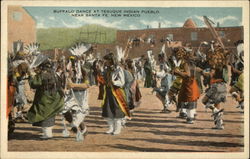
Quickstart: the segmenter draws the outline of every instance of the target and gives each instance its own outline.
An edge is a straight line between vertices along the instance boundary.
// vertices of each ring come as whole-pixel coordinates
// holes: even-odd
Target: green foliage
[[[37,42],[40,43],[41,50],[48,50],[56,48],[68,48],[72,46],[77,42],[96,43],[103,44],[107,44],[114,43],[116,39],[116,29],[112,28],[109,28],[98,25],[86,25],[79,28],[55,28],[41,29],[37,29]]]

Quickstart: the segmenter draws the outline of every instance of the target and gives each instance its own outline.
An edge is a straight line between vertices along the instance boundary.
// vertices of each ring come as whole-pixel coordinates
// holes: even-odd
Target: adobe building
[[[36,42],[36,22],[34,18],[23,8],[20,6],[9,6],[8,9],[8,17],[7,21],[8,25],[7,31],[8,29],[8,52],[12,52],[13,51],[13,47],[16,43],[19,39],[20,40],[22,41],[24,45],[28,44],[32,42]]]
[[[160,28],[160,23],[158,28],[154,28],[139,30],[117,30],[117,44],[124,48],[129,38],[138,38],[143,36],[144,38],[153,37],[154,41],[154,47],[146,43],[141,42],[130,50],[130,57],[137,57],[143,55],[147,50],[151,49],[154,54],[158,54],[161,50],[162,45],[165,43],[166,38],[170,39],[174,41],[181,41],[182,45],[191,44],[191,47],[198,48],[201,42],[204,41],[211,42],[209,41],[215,40],[212,35],[208,28],[204,27],[198,28],[194,21],[191,19],[187,19],[183,26],[184,27],[168,28]],[[220,27],[218,26],[214,28],[217,31],[221,38],[225,47],[231,50],[235,49],[234,42],[238,41],[243,39],[243,26],[231,27]]]

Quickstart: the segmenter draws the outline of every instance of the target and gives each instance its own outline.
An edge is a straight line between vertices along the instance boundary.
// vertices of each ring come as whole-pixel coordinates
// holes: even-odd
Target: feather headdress
[[[147,43],[151,43],[152,41],[153,39],[154,41],[154,35],[150,35],[147,39]]]
[[[151,58],[153,53],[152,50],[148,50],[147,53],[148,58]]]
[[[166,53],[165,50],[165,44],[163,44],[160,54],[165,54]]]
[[[152,50],[148,50],[147,53],[148,58],[150,63],[152,64],[154,61],[153,54]]]
[[[172,56],[173,62],[175,66],[175,67],[179,67],[182,61],[183,60],[178,60],[178,62],[175,56],[173,56],[173,58]]]
[[[203,61],[207,60],[206,59],[206,54],[200,52],[200,51],[199,49],[196,53],[196,56],[202,60]]]
[[[125,51],[121,48],[123,47],[116,46],[117,54],[117,58],[118,62],[121,62],[122,58],[123,60],[125,56]]]
[[[168,71],[172,70],[171,69],[169,65],[167,64],[169,63],[165,63],[164,65],[164,69]]]
[[[244,58],[244,43],[239,43],[236,48],[237,50],[237,55],[240,61],[243,62],[244,60],[243,56]]]
[[[170,37],[166,37],[166,41],[168,42],[172,42],[173,41]]]
[[[77,56],[78,56],[78,57],[82,55],[86,52],[91,48],[91,44],[78,43],[76,44],[68,50],[73,54],[71,55]]]
[[[30,43],[30,44],[24,47],[24,52],[29,55],[36,55],[40,54],[40,53],[39,49],[40,45],[39,43]]]
[[[36,55],[32,62],[30,66],[31,69],[34,68],[38,66],[48,59],[48,56],[40,53],[39,55],[38,53],[37,57]]]
[[[13,46],[13,53],[16,54],[18,53],[16,52],[22,51],[23,44],[24,43],[20,41],[22,40],[19,40],[15,43],[17,44]]]

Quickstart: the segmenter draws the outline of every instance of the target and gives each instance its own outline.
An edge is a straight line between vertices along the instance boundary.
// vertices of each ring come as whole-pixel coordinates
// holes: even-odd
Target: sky
[[[148,8],[144,7],[136,7],[132,8],[120,7],[56,7],[24,7],[35,20],[36,20],[37,28],[47,28],[58,27],[77,28],[89,24],[96,24],[101,25],[106,27],[110,27],[123,30],[129,30],[144,29],[148,26],[151,28],[158,28],[159,22],[160,22],[162,28],[177,27],[182,27],[187,18],[192,18],[198,27],[206,27],[203,21],[203,16],[206,16],[216,24],[219,23],[221,27],[238,26],[242,26],[242,8],[238,7],[205,7],[166,7],[156,8],[152,7]],[[125,14],[128,16],[123,16]]]

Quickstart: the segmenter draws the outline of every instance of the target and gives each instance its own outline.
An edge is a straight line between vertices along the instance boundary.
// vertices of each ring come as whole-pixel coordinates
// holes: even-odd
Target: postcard
[[[249,1],[84,1],[1,1],[1,12],[1,137],[1,158],[7,159],[48,158],[121,158],[233,158],[242,159],[249,158],[249,100],[243,101],[249,97],[249,70],[248,66],[249,58]]]

